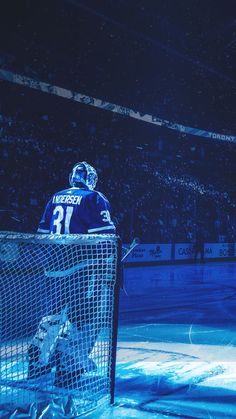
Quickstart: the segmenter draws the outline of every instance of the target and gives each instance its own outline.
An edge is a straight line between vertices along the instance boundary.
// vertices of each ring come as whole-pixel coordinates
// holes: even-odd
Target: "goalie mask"
[[[86,185],[91,191],[95,188],[98,178],[96,170],[90,165],[86,162],[83,161],[78,163],[73,167],[72,171],[69,176],[69,180],[70,186],[77,186],[82,183]]]

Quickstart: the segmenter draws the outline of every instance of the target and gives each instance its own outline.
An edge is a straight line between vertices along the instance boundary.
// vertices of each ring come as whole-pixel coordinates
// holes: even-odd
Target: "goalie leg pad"
[[[67,333],[62,335],[58,340],[57,348],[56,349],[58,360],[54,385],[58,387],[75,388],[79,386],[80,375],[86,372],[95,371],[97,368],[96,364],[88,357],[96,341],[97,335],[91,325],[86,325],[78,331],[75,324],[71,324]]]
[[[40,356],[40,348],[34,345],[30,345],[29,349],[28,350],[29,359],[28,372],[27,378],[29,379],[33,379],[38,378],[49,373],[55,365],[54,359],[53,359],[45,365],[40,364],[39,360]]]
[[[29,363],[28,370],[28,378],[37,378],[41,375],[44,375],[51,371],[52,368],[56,366],[55,355],[55,350],[58,339],[62,333],[66,331],[69,325],[69,321],[66,320],[66,316],[65,312],[60,313],[60,314],[43,317],[33,338],[28,350]]]

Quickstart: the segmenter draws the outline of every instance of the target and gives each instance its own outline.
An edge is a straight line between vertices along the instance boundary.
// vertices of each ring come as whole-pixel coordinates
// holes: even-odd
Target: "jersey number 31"
[[[69,234],[70,232],[70,223],[74,208],[75,207],[70,206],[66,206],[65,210],[62,206],[56,206],[53,212],[54,219],[53,224],[56,228],[55,234],[61,234],[62,224],[64,220],[64,234]]]

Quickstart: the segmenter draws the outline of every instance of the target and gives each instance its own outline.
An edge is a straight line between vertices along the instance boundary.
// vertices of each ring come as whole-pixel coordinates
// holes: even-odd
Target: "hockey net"
[[[28,414],[33,408],[35,417],[46,408],[53,418],[57,409],[61,417],[71,414],[75,417],[112,401],[114,393],[114,376],[118,310],[120,251],[119,238],[112,235],[37,235],[2,232],[0,236],[0,285],[1,289],[0,314],[0,413],[15,411]]]

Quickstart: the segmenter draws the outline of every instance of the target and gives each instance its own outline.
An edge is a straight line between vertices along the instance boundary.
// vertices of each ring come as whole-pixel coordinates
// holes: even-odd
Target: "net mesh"
[[[109,235],[72,235],[68,236],[11,234],[0,233],[0,284],[1,290],[0,313],[1,355],[0,374],[0,409],[8,410],[14,406],[24,409],[28,406],[47,406],[59,399],[63,400],[64,409],[76,409],[76,414],[81,414],[100,405],[110,401],[112,358],[112,336],[118,256],[118,237]]]

